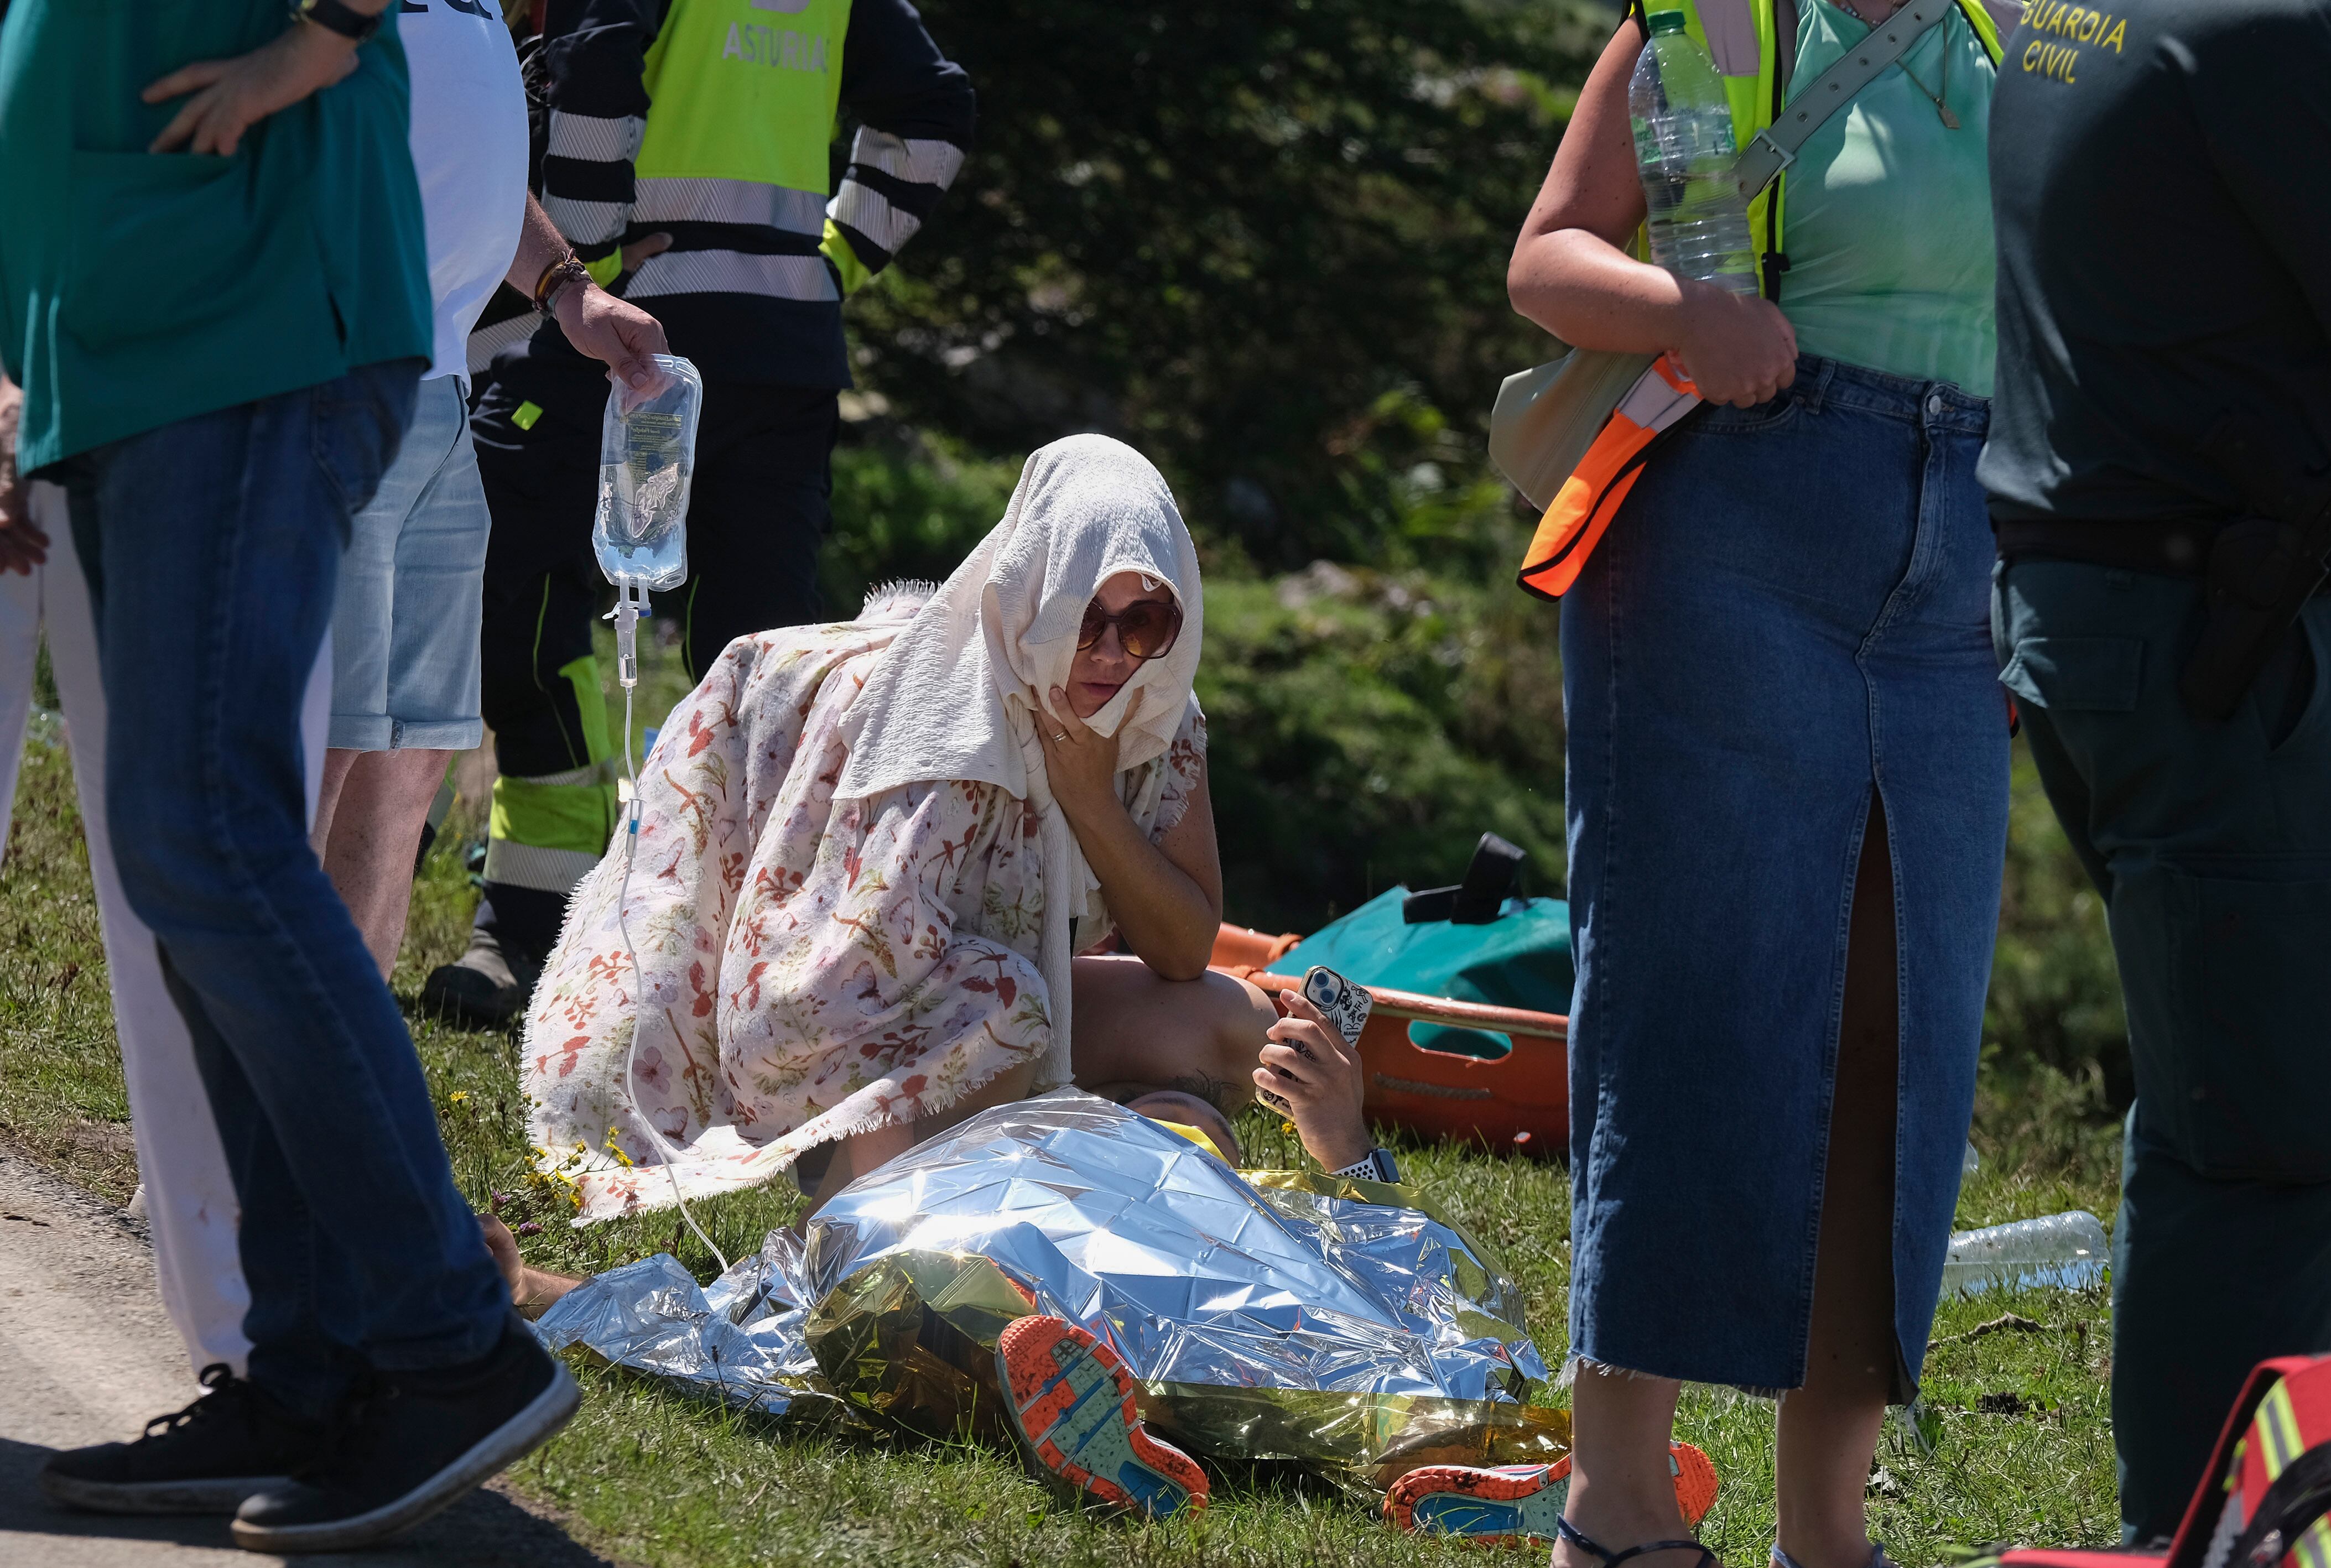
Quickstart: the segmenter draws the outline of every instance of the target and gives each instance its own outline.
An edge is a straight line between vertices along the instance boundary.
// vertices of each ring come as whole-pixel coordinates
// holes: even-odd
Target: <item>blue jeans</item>
[[[2007,827],[2009,735],[1987,630],[1992,536],[1974,468],[1987,425],[1987,404],[1953,387],[1805,356],[1791,388],[1755,409],[1706,408],[1656,452],[1562,607],[1572,916],[1578,974],[1572,1015],[1573,1353],[1607,1366],[1771,1392],[1804,1383],[1855,885],[1874,790],[1881,800],[1891,866],[1898,1000],[1891,1284],[1901,1373],[1917,1378],[1939,1290],[1973,1101]]]
[[[300,699],[332,610],[336,573],[353,515],[372,495],[412,416],[418,364],[370,366],[321,385],[195,417],[104,446],[63,466],[76,542],[88,575],[109,711],[107,810],[127,901],[156,935],[173,996],[186,1019],[241,1206],[240,1253],[252,1291],[250,1376],[297,1411],[326,1414],[366,1366],[404,1371],[460,1364],[490,1352],[509,1318],[507,1293],[451,1173],[423,1074],[399,1010],[308,841],[299,723]]]
[[[2271,1356],[2331,1352],[2331,1054],[2324,1042],[2331,988],[2331,598],[2314,598],[2229,720],[2204,727],[2186,712],[2174,687],[2206,619],[2201,581],[2045,558],[2018,558],[1997,567],[1993,604],[1995,647],[2050,803],[2104,900],[2125,997],[2136,1093],[2125,1140],[2122,1202],[2113,1236],[2113,1414],[2125,1535],[2133,1542],[2174,1534],[2205,1469],[2224,1415],[2254,1363]]]

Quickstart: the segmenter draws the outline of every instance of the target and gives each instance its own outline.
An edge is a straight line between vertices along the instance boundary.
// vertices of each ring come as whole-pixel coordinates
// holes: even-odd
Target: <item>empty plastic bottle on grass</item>
[[[660,354],[654,360],[665,376],[661,385],[641,393],[619,385],[612,390],[603,422],[602,477],[593,541],[598,561],[609,582],[655,592],[678,587],[687,578],[685,521],[703,386],[696,368],[685,358]]]
[[[1688,35],[1682,12],[1663,10],[1650,16],[1650,37],[1639,57],[1630,85],[1631,119],[1647,207],[1651,261],[1677,275],[1712,283],[1747,297],[1759,292],[1745,201],[1731,171],[1738,155],[1727,96],[1707,55]]]
[[[1943,1295],[1974,1295],[1991,1288],[2049,1286],[2077,1289],[2103,1284],[2109,1258],[2108,1245],[2101,1221],[2088,1212],[2076,1211],[1954,1234],[1943,1278]]]

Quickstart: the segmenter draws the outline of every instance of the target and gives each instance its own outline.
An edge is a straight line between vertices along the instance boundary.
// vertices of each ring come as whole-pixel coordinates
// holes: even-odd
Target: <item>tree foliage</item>
[[[1102,429],[1134,442],[1167,469],[1200,530],[1237,538],[1260,564],[1291,567],[1318,556],[1375,561],[1400,544],[1400,482],[1418,463],[1479,463],[1479,429],[1498,377],[1529,361],[1542,338],[1509,311],[1503,264],[1574,93],[1608,14],[1569,0],[1416,5],[1384,0],[1204,0],[1172,7],[1101,0],[928,0],[922,8],[935,38],[970,71],[981,99],[978,143],[950,199],[885,283],[855,304],[861,377],[907,419],[999,451],[1022,451],[1073,430]]]

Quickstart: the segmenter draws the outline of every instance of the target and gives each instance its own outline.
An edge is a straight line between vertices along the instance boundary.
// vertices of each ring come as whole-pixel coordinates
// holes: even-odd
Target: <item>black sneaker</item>
[[[505,1027],[527,1007],[541,970],[541,958],[507,944],[490,927],[472,927],[468,949],[461,960],[437,967],[427,978],[421,995],[423,1005],[461,1023],[477,1027]]]
[[[579,1408],[580,1391],[571,1375],[513,1315],[497,1348],[476,1364],[442,1371],[385,1373],[345,1411],[332,1451],[290,1483],[249,1497],[231,1526],[236,1544],[251,1551],[286,1553],[351,1550],[380,1542],[431,1516],[552,1437]]]
[[[327,1429],[296,1415],[222,1363],[200,1374],[205,1392],[183,1409],[148,1422],[145,1434],[132,1442],[100,1444],[56,1454],[42,1468],[38,1481],[48,1497],[69,1507],[109,1514],[231,1515],[252,1495],[286,1484],[291,1473],[316,1452]]]

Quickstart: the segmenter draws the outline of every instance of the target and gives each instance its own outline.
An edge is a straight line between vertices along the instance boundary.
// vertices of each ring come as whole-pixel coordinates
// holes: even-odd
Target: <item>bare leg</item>
[[[1805,1386],[1784,1396],[1780,1406],[1776,1462],[1779,1544],[1806,1568],[1865,1568],[1871,1552],[1863,1498],[1889,1398],[1898,1393],[1892,1252],[1899,1031],[1895,893],[1882,806],[1873,798],[1853,898],[1846,986],[1828,1152]]]
[[[324,867],[358,927],[385,979],[391,974],[404,937],[420,834],[442,780],[450,753],[432,748],[355,753],[334,747],[327,755],[325,795],[317,818]]]
[[[311,819],[310,842],[320,862],[325,857],[337,803],[350,770],[366,753],[347,748],[328,747],[326,751],[318,799]]]
[[[1605,1371],[1582,1363],[1573,1388],[1574,1438],[1573,1468],[1564,1516],[1577,1530],[1615,1553],[1650,1541],[1687,1538],[1670,1470],[1669,1445],[1680,1383],[1622,1371]],[[1594,1557],[1566,1542],[1558,1542],[1551,1557],[1556,1568],[1598,1568]],[[1679,1568],[1697,1559],[1697,1553],[1676,1551],[1633,1559],[1650,1568]]]
[[[548,1307],[585,1281],[580,1278],[532,1268],[523,1262],[516,1238],[505,1222],[494,1215],[480,1215],[479,1219],[488,1249],[509,1288],[512,1302],[523,1316],[530,1320],[538,1318]]]
[[[1133,956],[1080,957],[1074,961],[1072,1079],[1080,1088],[1132,1084],[1191,1092],[1227,1111],[1252,1098],[1251,1077],[1268,1031],[1278,1020],[1277,1009],[1262,991],[1247,982],[1212,971],[1190,982],[1166,981]]]

